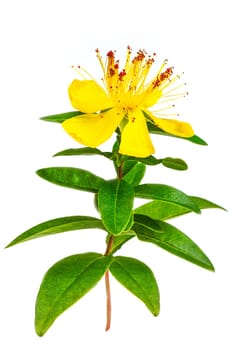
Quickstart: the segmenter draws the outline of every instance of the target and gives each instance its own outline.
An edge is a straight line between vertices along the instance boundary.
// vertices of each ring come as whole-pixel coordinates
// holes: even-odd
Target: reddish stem
[[[105,273],[105,277],[106,295],[106,314],[107,312],[106,320],[106,324],[105,331],[107,331],[110,329],[111,321],[111,297],[110,282],[109,275],[109,271],[108,269]],[[111,253],[111,249],[114,241],[114,236],[110,236],[105,253],[104,255],[106,256],[110,254]]]
[[[105,331],[107,331],[110,329],[111,323],[111,295],[110,284],[109,271],[108,269],[105,273],[105,277],[106,297],[106,324]],[[104,255],[106,256],[110,254],[114,240],[114,236],[110,236],[106,249],[105,253]],[[118,178],[120,181],[123,177],[123,161],[120,166],[118,168],[118,173],[117,171]]]
[[[120,181],[123,177],[123,162],[122,162],[118,169],[118,171],[117,176],[118,174],[118,179],[120,179]]]
[[[110,329],[111,323],[111,297],[110,284],[109,275],[109,271],[106,271],[105,276],[106,295],[107,302],[106,307],[107,316],[106,317],[106,324],[105,331],[108,331]]]

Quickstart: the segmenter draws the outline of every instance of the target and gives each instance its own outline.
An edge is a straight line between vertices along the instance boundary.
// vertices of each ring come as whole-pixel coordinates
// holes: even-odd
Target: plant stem
[[[109,271],[110,270],[106,271],[105,276],[106,295],[106,302],[107,300],[106,307],[106,322],[105,331],[108,331],[110,329],[111,323],[111,297],[110,284],[109,275]]]
[[[110,284],[109,271],[108,269],[105,273],[105,277],[106,297],[106,322],[105,331],[107,331],[110,329],[111,323],[111,295]],[[114,237],[115,236],[111,235],[107,244],[106,250],[104,255],[106,256],[110,254],[111,253],[111,249],[114,241]],[[120,163],[122,164],[118,167],[117,172],[118,179],[121,180],[123,177],[123,162]]]
[[[110,329],[111,323],[111,297],[110,282],[109,275],[109,271],[108,269],[105,273],[105,278],[106,296],[106,322],[105,331],[107,331]],[[111,253],[111,249],[114,241],[114,236],[110,236],[105,253],[104,255],[106,256],[110,254]]]
[[[123,161],[119,167],[118,166],[118,171],[117,176],[118,174],[118,179],[120,179],[120,181],[123,177]]]

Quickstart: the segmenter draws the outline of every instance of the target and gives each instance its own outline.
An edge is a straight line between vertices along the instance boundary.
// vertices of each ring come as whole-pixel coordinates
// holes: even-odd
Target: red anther
[[[158,76],[156,80],[152,82],[153,88],[159,87],[161,83],[160,79],[159,78]]]
[[[107,55],[109,57],[114,58],[114,52],[112,50],[108,52]]]
[[[81,68],[79,64],[77,67],[79,70]]]
[[[99,49],[98,48],[94,51],[97,53],[99,53]]]
[[[114,66],[115,69],[118,69],[119,68],[119,64],[117,62]]]
[[[130,46],[128,44],[127,48],[130,52],[132,50]]]
[[[126,75],[126,73],[124,69],[119,73],[119,80],[122,81],[124,76]]]
[[[154,59],[153,58],[149,58],[146,62],[148,65],[152,65],[154,63]]]
[[[115,70],[112,68],[110,68],[109,71],[109,73],[111,77],[115,75]]]
[[[143,61],[146,56],[145,51],[144,51],[140,49],[137,53],[137,57],[136,55],[132,61],[132,63],[139,62],[139,61]]]
[[[153,88],[155,88],[161,85],[161,84],[164,80],[169,79],[169,77],[173,74],[172,67],[170,67],[165,70],[165,71],[160,74],[152,84],[153,84]]]

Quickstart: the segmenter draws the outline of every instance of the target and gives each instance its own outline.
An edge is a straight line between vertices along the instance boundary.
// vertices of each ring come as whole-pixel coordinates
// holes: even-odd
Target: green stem
[[[111,297],[110,282],[109,275],[109,271],[108,269],[105,273],[105,278],[106,296],[106,322],[105,331],[107,331],[110,329],[111,323]],[[114,241],[114,236],[110,236],[105,253],[104,255],[106,256],[110,254],[111,253],[111,249]]]

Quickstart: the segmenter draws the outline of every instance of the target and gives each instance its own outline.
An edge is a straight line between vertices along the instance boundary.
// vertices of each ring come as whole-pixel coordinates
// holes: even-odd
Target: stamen
[[[186,84],[181,84],[169,90],[164,93],[163,92],[163,96],[165,96],[171,93],[172,92],[173,92],[184,87],[185,85]],[[182,93],[184,94],[188,93],[186,92],[186,91]]]
[[[181,79],[181,77],[184,73],[183,72],[180,74],[175,75],[172,79],[170,79],[166,82],[164,82],[164,84],[162,86],[163,89],[167,88],[168,86]]]
[[[164,94],[160,97],[165,97],[163,98],[170,97],[178,97],[176,96],[182,97],[180,96],[185,97],[188,93],[189,92],[185,92],[176,94],[169,94],[169,92],[168,92]]]
[[[123,81],[123,77],[127,74],[126,73],[124,69],[119,73],[119,80],[122,81]]]
[[[157,76],[155,80],[153,81],[152,82],[153,89],[154,88],[156,88],[161,86],[164,81],[168,80],[173,73],[173,68],[171,67],[169,68],[168,68],[163,72],[162,72],[158,75]]]
[[[174,97],[166,96],[168,97],[164,96],[166,97],[160,96],[162,97],[158,100],[159,101],[155,103],[158,105],[158,104],[162,104],[170,102],[180,98],[180,97],[184,97],[187,95],[182,95],[180,96]]]
[[[182,91],[185,84],[176,84],[172,86],[171,85],[180,79],[181,75],[177,75],[173,76],[173,67],[166,67],[168,63],[167,59],[163,61],[153,79],[147,83],[146,80],[154,63],[156,54],[148,55],[146,51],[142,49],[138,50],[135,56],[131,59],[132,50],[130,46],[127,47],[126,58],[124,68],[120,68],[119,61],[115,59],[115,51],[110,50],[106,55],[106,61],[104,62],[98,49],[96,49],[96,54],[104,74],[104,76],[102,80],[107,91],[121,108],[126,111],[131,108],[138,108],[144,99],[150,98],[150,95],[154,100],[156,105],[173,101],[181,97],[185,97],[187,93]],[[163,111],[167,111],[175,106],[172,105],[165,106],[153,112],[166,116],[178,116],[175,114],[163,113]],[[93,77],[86,71],[83,68],[79,67],[78,71],[82,70],[82,73],[86,74],[81,76],[83,77],[87,75],[93,79]]]
[[[165,67],[168,63],[168,61],[169,60],[165,59],[159,69],[155,77],[156,78],[159,74],[160,76],[160,74]]]
[[[173,117],[179,117],[179,114],[177,113],[160,113],[156,111],[152,111],[152,113],[158,115],[158,116]]]
[[[79,65],[77,66],[72,66],[72,70],[73,68],[82,78],[86,80],[87,78],[88,77],[92,79],[90,80],[95,80],[95,78],[84,68]],[[84,72],[85,74],[82,73]]]
[[[113,68],[109,68],[109,73],[111,77],[115,75],[115,70]]]
[[[174,103],[173,105],[167,106],[158,110],[154,110],[153,112],[159,112],[165,110],[170,109],[175,107]]]
[[[90,78],[92,79],[90,80],[95,80],[95,79],[86,69],[81,66],[79,66],[79,70],[80,69]]]
[[[99,52],[99,51],[98,47],[96,50],[98,61],[99,59],[100,64],[104,74],[105,74],[105,69],[102,57]]]
[[[75,70],[85,81],[86,77],[83,73],[82,75],[82,72],[80,70],[80,66],[71,66],[71,68]]]

